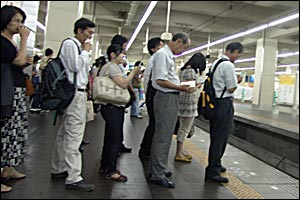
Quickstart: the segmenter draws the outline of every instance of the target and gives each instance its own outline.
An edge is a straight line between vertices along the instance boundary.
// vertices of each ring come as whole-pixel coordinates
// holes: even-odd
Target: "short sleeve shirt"
[[[112,77],[118,76],[122,76],[123,78],[123,74],[119,66],[118,65],[111,62],[110,62],[106,64],[102,67],[102,68],[99,73],[99,76],[106,77],[108,77],[112,79]],[[108,103],[99,102],[95,101],[98,103],[104,104],[104,105]],[[115,104],[113,105],[119,106],[121,105]]]
[[[156,83],[156,80],[167,80],[171,82],[176,85],[180,85],[180,82],[177,74],[176,73],[176,69],[177,69],[175,61],[175,57],[168,45],[165,45],[164,47],[157,51],[154,55],[153,59],[152,76],[152,85],[154,88],[163,92],[178,92],[178,90],[171,89],[162,87]]]
[[[108,77],[112,79],[115,76],[122,76],[123,78],[123,74],[120,68],[117,64],[110,62],[104,65],[100,71],[99,76],[101,76]]]
[[[226,90],[222,98],[229,97],[233,97],[233,93],[229,93],[227,90],[228,89],[237,87],[237,78],[235,74],[234,64],[232,62],[228,61],[223,61],[223,62],[219,64],[219,65],[214,73],[213,78],[213,84],[217,98],[220,98],[224,89],[225,85],[227,89]],[[212,70],[219,59],[213,63],[212,67],[211,71]],[[228,56],[222,55],[221,58],[225,58],[229,60]]]

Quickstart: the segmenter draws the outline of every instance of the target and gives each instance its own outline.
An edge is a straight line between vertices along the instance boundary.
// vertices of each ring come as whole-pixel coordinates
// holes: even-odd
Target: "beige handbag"
[[[93,121],[94,119],[94,113],[93,102],[90,100],[88,100],[87,103],[87,111],[86,118],[86,122]]]
[[[98,76],[94,79],[93,88],[93,97],[96,101],[98,103],[107,103],[120,105],[124,105],[124,106],[128,103],[130,99],[130,95],[128,89],[124,89],[119,86],[110,78],[108,77]]]

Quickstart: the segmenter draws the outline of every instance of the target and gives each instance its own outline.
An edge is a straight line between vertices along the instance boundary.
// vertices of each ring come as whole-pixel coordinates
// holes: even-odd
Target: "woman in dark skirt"
[[[17,166],[24,160],[25,146],[25,142],[27,139],[27,129],[28,127],[27,112],[25,96],[26,87],[25,82],[25,75],[23,72],[23,67],[27,63],[26,48],[27,41],[29,34],[29,29],[23,25],[27,15],[18,7],[6,5],[1,8],[1,69],[4,65],[9,66],[6,70],[11,70],[12,74],[12,90],[11,97],[12,95],[11,103],[3,109],[4,107],[1,101],[1,150],[2,148],[1,157],[1,180],[12,178],[16,179],[25,178],[26,175],[19,172],[13,168]],[[18,50],[16,43],[12,40],[15,34],[20,34],[20,44]],[[12,190],[12,187],[6,185],[1,183],[1,192],[8,192]],[[1,75],[1,87],[8,87],[8,82]]]

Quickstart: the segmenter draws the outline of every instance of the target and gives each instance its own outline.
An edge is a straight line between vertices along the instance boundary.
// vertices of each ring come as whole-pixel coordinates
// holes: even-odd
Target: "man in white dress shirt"
[[[91,39],[95,29],[95,24],[91,21],[85,18],[81,18],[75,22],[74,29],[75,37],[64,41],[59,55],[66,70],[69,81],[73,84],[74,77],[74,73],[76,73],[76,89],[74,97],[69,106],[65,109],[62,121],[57,134],[54,151],[52,159],[51,178],[57,178],[62,177],[66,178],[65,183],[66,188],[82,191],[91,191],[95,189],[94,184],[91,184],[84,181],[81,175],[82,169],[82,159],[81,154],[79,151],[79,147],[82,141],[85,129],[86,121],[86,115],[87,89],[89,66],[90,61],[88,52],[92,49],[92,45],[86,39]],[[81,51],[79,56],[78,47],[80,47]]]

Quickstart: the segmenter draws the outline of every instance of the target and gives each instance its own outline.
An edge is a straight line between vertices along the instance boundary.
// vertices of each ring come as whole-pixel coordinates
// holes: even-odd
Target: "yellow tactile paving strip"
[[[222,175],[230,180],[229,183],[223,183],[224,186],[229,190],[239,199],[264,199],[264,197],[244,183],[236,177],[231,174],[232,173],[227,172]],[[184,146],[184,148],[188,150],[193,156],[193,159],[197,160],[202,166],[206,167],[207,165],[208,158],[207,154],[202,151],[196,146],[191,142],[186,140]]]

